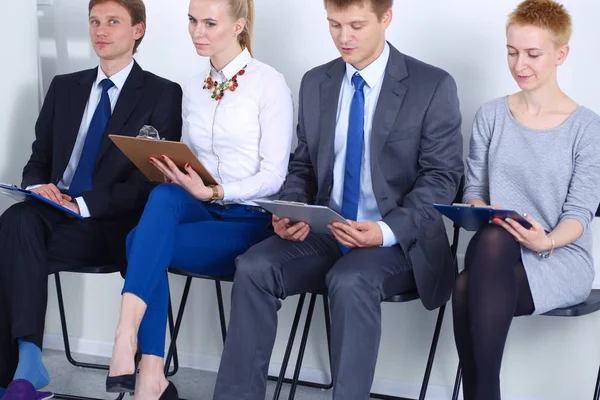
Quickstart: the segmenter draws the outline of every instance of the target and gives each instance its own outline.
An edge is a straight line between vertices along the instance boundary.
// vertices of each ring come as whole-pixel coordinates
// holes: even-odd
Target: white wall
[[[0,67],[0,182],[13,183],[20,183],[20,177],[22,166],[29,156],[31,143],[33,136],[33,128],[38,110],[38,80],[39,71],[37,58],[38,50],[38,37],[36,9],[35,0],[23,0],[2,10],[2,17],[5,22],[0,24],[0,37],[5,38],[2,51],[2,61]],[[0,201],[0,207],[5,207],[11,203],[3,197]],[[18,24],[5,23],[8,21],[18,21]],[[16,38],[20,40],[10,40]]]
[[[519,1],[515,0],[438,0],[434,2],[405,0],[396,2],[395,18],[387,38],[401,51],[446,69],[457,80],[464,121],[463,131],[467,150],[471,122],[477,108],[485,101],[518,90],[506,68],[504,26],[505,17]],[[569,320],[545,317],[521,318],[515,321],[508,342],[503,367],[503,391],[509,399],[582,399],[591,397],[595,375],[600,361],[600,345],[597,339],[600,326],[600,314]],[[255,56],[283,72],[296,98],[301,76],[306,70],[338,56],[330,39],[321,0],[286,1],[282,0],[258,0]],[[383,335],[375,385],[377,389],[404,395],[415,395],[422,376],[436,313],[428,312],[417,302],[384,306]],[[187,0],[148,0],[148,32],[137,58],[144,68],[183,84],[207,62],[197,56],[187,33]],[[117,277],[63,276],[72,337],[81,339],[78,343],[80,350],[109,355],[117,316],[122,280]],[[41,7],[40,30],[44,91],[54,74],[95,66],[95,58],[88,43],[85,0],[55,0],[52,7]],[[575,26],[571,55],[560,73],[561,85],[575,100],[600,113],[600,81],[597,77],[600,42],[600,3],[596,1],[563,0],[574,16]],[[179,343],[184,363],[208,369],[217,368],[221,347],[213,284],[195,281]],[[446,318],[431,382],[430,399],[449,399],[457,360],[449,311]],[[23,162],[8,162],[15,149],[22,155],[31,136],[31,119],[23,116],[10,135],[1,134],[6,147],[1,150],[11,155],[0,162],[2,177],[16,179]],[[317,378],[327,367],[322,310],[318,308],[305,360],[306,374]],[[276,364],[281,360],[296,300],[286,300],[280,316],[279,335],[272,361]],[[59,346],[60,327],[55,302],[54,287],[51,283],[47,323],[48,347]],[[34,104],[32,81],[24,81],[17,99],[28,93],[18,104]],[[183,280],[172,278],[173,296],[180,296]],[[19,72],[36,64],[31,57],[19,64]],[[595,222],[594,229],[600,243],[600,224]],[[12,7],[26,7],[22,1],[10,2]],[[462,253],[468,241],[465,234],[460,247]],[[7,120],[0,119],[0,133]]]

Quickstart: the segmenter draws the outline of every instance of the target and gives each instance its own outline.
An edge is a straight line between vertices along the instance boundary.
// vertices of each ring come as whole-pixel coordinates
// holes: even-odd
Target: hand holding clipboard
[[[15,200],[20,201],[33,200],[42,202],[59,210],[75,218],[82,219],[83,217],[79,214],[71,210],[70,209],[55,202],[32,191],[27,190],[19,188],[13,185],[4,184],[0,184],[0,193],[5,195]]]
[[[497,218],[503,220],[510,218],[518,222],[526,229],[530,229],[532,225],[525,217],[513,210],[502,209],[498,209],[487,206],[485,207],[466,204],[455,204],[451,205],[433,204],[433,207],[448,218],[463,228],[468,231],[477,231],[491,220]]]
[[[189,163],[191,167],[202,179],[205,185],[216,185],[218,183],[211,175],[197,158],[187,144],[180,142],[117,135],[109,135],[109,137],[115,144],[136,166],[149,180],[156,182],[164,182],[164,174],[149,162],[150,157],[160,160],[163,155],[168,156],[180,170],[185,170],[185,165]]]

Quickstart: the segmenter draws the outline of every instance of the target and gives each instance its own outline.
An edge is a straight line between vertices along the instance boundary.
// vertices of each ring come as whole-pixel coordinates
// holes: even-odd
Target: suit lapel
[[[379,156],[387,138],[392,130],[403,103],[408,88],[402,82],[408,75],[403,55],[390,45],[390,56],[386,70],[384,79],[374,115],[371,137],[371,170],[375,171]]]
[[[128,119],[131,114],[138,104],[142,96],[144,83],[143,75],[143,71],[139,65],[134,60],[134,65],[122,89],[109,122],[103,139],[101,145],[96,163],[96,167],[105,153],[112,143],[108,136],[110,134],[114,134],[119,133],[121,129]],[[137,135],[138,132],[121,132],[126,135]]]
[[[97,76],[97,68],[85,72],[77,81],[70,91],[68,101],[68,121],[67,126],[63,135],[64,146],[56,147],[64,153],[59,155],[57,159],[62,163],[60,170],[59,168],[61,178],[69,162],[79,131],[82,121],[84,112],[90,96],[92,86]]]
[[[325,79],[320,83],[320,101],[319,142],[318,159],[319,187],[328,188],[332,186],[333,176],[334,152],[334,145],[338,104],[342,81],[345,71],[345,63],[339,58],[327,72]]]

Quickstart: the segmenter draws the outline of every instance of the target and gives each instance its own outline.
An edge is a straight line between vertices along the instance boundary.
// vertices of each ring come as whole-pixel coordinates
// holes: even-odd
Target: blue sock
[[[5,388],[1,388],[0,386],[0,399],[2,399],[5,393],[6,389]]]
[[[19,360],[16,372],[13,379],[23,379],[29,381],[38,390],[48,385],[50,381],[48,373],[43,363],[41,350],[37,345],[18,338],[19,356]]]

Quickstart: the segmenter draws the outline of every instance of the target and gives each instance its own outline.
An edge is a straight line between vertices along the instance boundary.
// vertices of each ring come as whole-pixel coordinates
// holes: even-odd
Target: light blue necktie
[[[363,89],[366,84],[365,80],[356,72],[352,78],[352,82],[355,89],[350,109],[347,139],[347,144],[342,205],[341,213],[344,218],[356,221],[357,218],[360,194],[360,183],[362,160],[364,144],[364,113],[365,101]],[[339,246],[343,254],[347,253],[349,249],[341,245]]]
[[[78,165],[73,177],[68,193],[72,197],[79,197],[82,193],[92,189],[92,179],[94,170],[98,155],[105,132],[111,116],[111,105],[108,90],[115,85],[110,79],[104,79],[99,83],[102,87],[102,94],[91,121]]]

